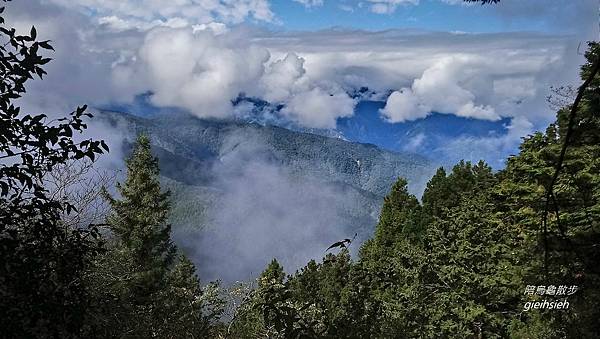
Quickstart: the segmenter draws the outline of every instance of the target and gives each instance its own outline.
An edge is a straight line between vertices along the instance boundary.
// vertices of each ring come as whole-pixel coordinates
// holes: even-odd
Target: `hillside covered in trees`
[[[228,285],[200,280],[196,265],[220,263],[193,263],[185,251],[174,244],[170,222],[174,204],[170,191],[161,186],[160,157],[153,153],[148,131],[140,127],[125,160],[127,169],[111,191],[109,179],[86,175],[100,155],[110,151],[105,141],[86,137],[87,122],[93,117],[83,105],[62,119],[22,112],[15,101],[25,94],[27,81],[45,76],[43,66],[51,60],[42,56],[42,50],[52,50],[51,41],[38,41],[35,27],[25,36],[1,25],[0,34],[5,41],[0,47],[0,312],[0,338],[596,338],[600,337],[600,93],[600,45],[590,42],[580,74],[583,83],[574,101],[559,109],[554,122],[544,130],[523,138],[518,154],[507,159],[505,168],[495,172],[484,162],[461,161],[450,169],[439,168],[428,182],[420,200],[409,191],[407,179],[400,177],[388,188],[373,236],[361,244],[354,238],[342,239],[328,248],[322,260],[312,260],[290,275],[276,258],[264,263],[264,270],[257,279]],[[364,162],[368,165],[401,162],[392,153],[380,152],[385,161]],[[350,178],[376,191],[382,181],[374,183],[360,176]],[[359,152],[368,146],[344,144],[347,151]],[[314,142],[334,142],[320,137],[302,135]],[[361,246],[356,257],[349,255],[352,246]],[[281,152],[302,152],[290,146]],[[288,133],[274,128],[271,133]],[[353,165],[351,153],[346,162]],[[543,303],[555,305],[541,309]]]

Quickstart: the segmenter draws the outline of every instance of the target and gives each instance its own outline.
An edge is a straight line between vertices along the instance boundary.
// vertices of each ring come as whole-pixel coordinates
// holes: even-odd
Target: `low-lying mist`
[[[213,168],[211,175],[214,179],[212,184],[219,192],[207,211],[207,226],[194,232],[189,229],[175,231],[176,241],[195,262],[203,280],[220,280],[227,283],[258,276],[272,258],[276,258],[290,274],[311,259],[320,259],[329,245],[343,238],[353,237],[354,230],[347,226],[349,215],[353,209],[359,209],[360,199],[358,192],[305,175],[301,175],[278,163],[266,149],[256,139],[238,140],[239,136],[227,142],[226,151]],[[375,219],[364,221],[371,226]]]

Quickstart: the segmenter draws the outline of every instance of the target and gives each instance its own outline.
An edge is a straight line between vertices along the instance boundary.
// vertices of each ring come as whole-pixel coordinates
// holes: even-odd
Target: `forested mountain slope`
[[[229,280],[243,279],[260,271],[265,261],[278,256],[288,267],[294,267],[320,255],[329,244],[342,238],[352,237],[357,232],[357,243],[372,235],[383,200],[393,182],[399,177],[407,177],[411,192],[419,196],[435,169],[429,160],[414,154],[390,152],[369,144],[363,144],[275,127],[242,122],[206,120],[180,113],[141,117],[122,113],[105,111],[97,116],[111,124],[125,136],[123,146],[125,154],[138,133],[148,133],[152,141],[153,151],[159,159],[163,184],[171,190],[173,207],[171,217],[175,232],[180,237],[179,244],[193,254],[196,262],[220,262],[231,259],[230,265],[240,265],[237,269],[222,270],[229,265],[203,266],[202,274],[210,278]],[[226,258],[217,257],[224,247],[230,255]]]

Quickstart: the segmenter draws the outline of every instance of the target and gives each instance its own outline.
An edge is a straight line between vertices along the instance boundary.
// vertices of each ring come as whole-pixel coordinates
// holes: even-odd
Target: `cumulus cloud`
[[[80,13],[65,11],[55,5],[38,5],[41,9],[36,13],[47,13],[46,19],[38,20],[32,17],[31,5],[22,5],[12,17],[20,31],[27,32],[34,21],[42,38],[53,40],[57,51],[54,61],[48,65],[48,76],[44,82],[33,82],[26,104],[33,111],[50,111],[65,112],[82,103],[100,107],[115,103],[129,103],[139,94],[150,93],[150,102],[159,107],[175,107],[186,110],[200,117],[231,118],[235,113],[232,102],[241,92],[284,105],[283,115],[302,126],[314,128],[335,128],[336,118],[353,114],[354,101],[334,82],[314,81],[306,75],[303,59],[294,53],[279,58],[271,55],[267,47],[249,41],[246,33],[239,29],[232,32],[225,26],[214,22],[183,27],[162,25],[146,31],[132,30],[121,32],[105,26],[89,27],[89,18]]]
[[[426,117],[432,108],[421,103],[418,98],[410,88],[405,88],[399,91],[395,91],[388,97],[385,108],[381,111],[386,118],[391,122],[399,122],[415,120],[417,119]]]
[[[264,77],[261,80],[261,84],[265,100],[275,102],[282,101],[292,96],[292,91],[294,87],[302,87],[306,86],[301,82],[306,82],[307,78],[305,77],[306,71],[304,67],[305,60],[294,53],[289,53],[284,58],[274,61],[270,66]]]
[[[114,67],[113,74],[116,86],[125,86],[124,91],[130,90],[132,96],[140,92],[152,91],[151,102],[157,106],[180,107],[200,116],[222,118],[231,116],[233,108],[231,100],[258,81],[264,71],[263,64],[270,58],[267,49],[255,46],[233,46],[224,39],[217,39],[213,33],[205,30],[199,30],[195,32],[188,28],[182,29],[171,29],[161,28],[150,31],[139,50],[132,58]]]
[[[248,44],[223,33],[218,36],[207,30],[157,28],[148,33],[138,51],[131,57],[117,64],[113,69],[114,85],[122,88],[121,94],[129,94],[130,100],[137,94],[147,91],[151,92],[151,103],[161,107],[178,107],[204,118],[231,118],[235,112],[232,101],[241,93],[262,98],[270,102],[284,106],[281,113],[289,119],[303,126],[313,128],[335,128],[337,118],[353,115],[354,101],[343,89],[333,83],[320,83],[309,78],[304,67],[304,60],[292,52],[282,58],[269,61],[271,57],[267,48],[254,44]]]
[[[449,113],[464,117],[499,121],[500,117],[491,106],[475,105],[474,100],[476,95],[464,88],[460,84],[469,74],[464,70],[468,67],[472,68],[485,66],[485,60],[472,60],[477,58],[463,56],[443,58],[425,70],[420,78],[415,79],[411,88],[405,88],[392,94],[388,99],[385,108],[380,112],[392,122],[400,122],[413,120],[425,117],[430,112]]]
[[[576,44],[567,38],[529,33],[482,34],[466,34],[438,33],[406,30],[379,32],[339,31],[322,31],[318,34],[300,33],[271,37],[266,36],[255,38],[255,42],[269,49],[271,54],[280,58],[292,47],[303,60],[304,76],[316,82],[332,82],[349,91],[364,86],[379,94],[388,104],[382,113],[391,122],[407,121],[425,117],[431,111],[487,120],[497,120],[502,117],[526,116],[533,121],[548,122],[549,112],[545,104],[545,96],[551,85],[567,83],[576,75]]]
[[[317,87],[311,90],[294,95],[289,101],[282,112],[293,120],[305,126],[315,128],[335,128],[337,117],[347,117],[353,114],[355,102],[345,92],[332,93],[328,93]]]
[[[261,80],[262,92],[258,94],[270,102],[286,104],[281,113],[301,125],[312,128],[335,128],[337,118],[351,116],[354,110],[355,102],[343,89],[335,84],[319,84],[308,77],[304,65],[305,60],[294,53],[289,53],[284,58],[274,61],[270,66]]]

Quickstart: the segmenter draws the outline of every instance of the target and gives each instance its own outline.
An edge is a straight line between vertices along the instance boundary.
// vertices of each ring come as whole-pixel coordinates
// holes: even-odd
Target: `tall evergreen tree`
[[[421,289],[434,290],[425,301],[430,311],[425,323],[433,330],[428,333],[430,337],[460,338],[481,336],[487,338],[499,338],[508,336],[509,326],[520,312],[524,266],[522,259],[525,249],[522,230],[504,222],[498,214],[494,212],[494,202],[489,191],[482,191],[462,200],[457,207],[450,209],[446,218],[436,220],[428,227],[426,253],[428,264],[418,273],[425,278],[419,284]]]
[[[270,262],[262,273],[259,279],[259,286],[265,286],[269,284],[283,284],[285,279],[285,273],[283,267],[276,258],[273,258],[271,262]]]
[[[366,242],[361,251],[362,257],[369,256],[375,259],[384,259],[390,256],[393,245],[400,237],[411,237],[417,235],[421,231],[422,227],[420,216],[421,207],[416,197],[408,192],[408,188],[407,181],[403,178],[399,178],[392,187],[390,192],[384,199],[383,205],[373,239]]]
[[[113,211],[107,220],[110,228],[118,240],[118,245],[131,259],[136,270],[133,274],[131,285],[131,298],[136,302],[144,303],[160,288],[169,267],[173,262],[176,250],[170,238],[171,227],[167,222],[170,209],[169,192],[162,192],[159,180],[158,159],[152,155],[149,136],[139,135],[131,155],[126,161],[127,175],[125,182],[117,184],[117,189],[121,195],[121,199],[116,199],[106,194]]]
[[[170,238],[171,227],[168,223],[170,208],[168,192],[163,192],[160,186],[158,160],[152,155],[150,141],[146,135],[139,135],[130,157],[126,160],[127,176],[123,184],[117,184],[120,199],[105,194],[113,210],[107,220],[112,232],[107,253],[96,261],[97,265],[88,276],[96,298],[96,308],[89,320],[89,332],[97,337],[174,338],[205,337],[221,314],[223,305],[216,292],[215,284],[203,289],[201,287],[193,263],[184,256],[175,261],[176,248]]]

